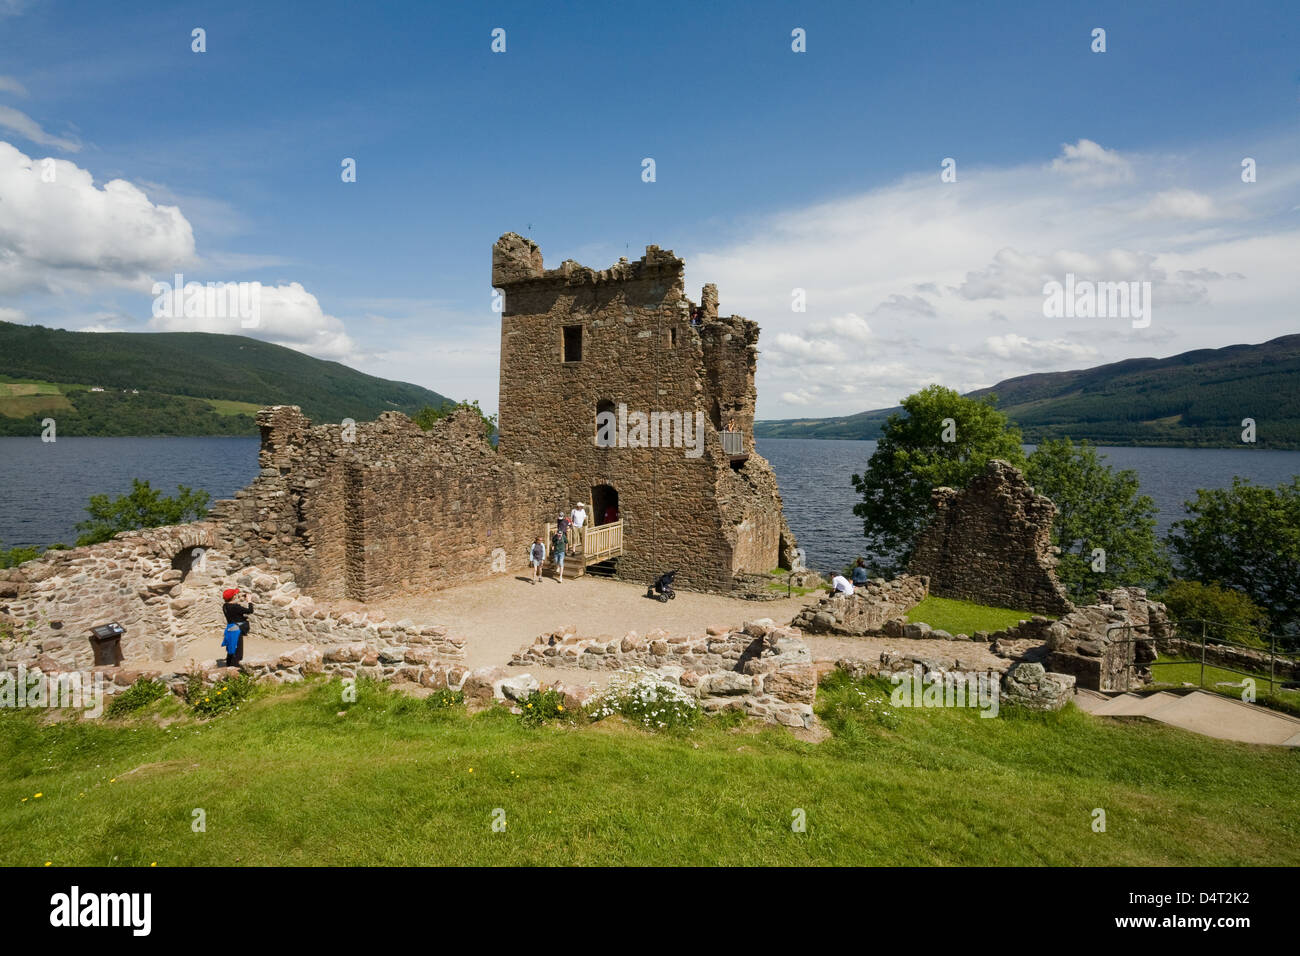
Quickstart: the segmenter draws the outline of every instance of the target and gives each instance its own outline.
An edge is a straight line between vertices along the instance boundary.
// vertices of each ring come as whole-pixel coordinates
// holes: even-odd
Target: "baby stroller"
[[[663,603],[675,598],[675,591],[673,587],[673,580],[678,570],[673,570],[662,575],[651,584],[647,592],[647,597],[653,598]]]

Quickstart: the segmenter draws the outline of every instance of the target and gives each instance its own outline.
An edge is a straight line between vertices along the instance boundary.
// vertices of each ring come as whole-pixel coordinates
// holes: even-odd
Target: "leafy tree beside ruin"
[[[1247,479],[1235,477],[1231,488],[1203,489],[1183,506],[1189,517],[1175,523],[1169,537],[1170,547],[1179,560],[1186,577],[1218,584],[1244,592],[1267,612],[1274,626],[1293,636],[1300,631],[1300,474],[1276,488],[1254,485]]]
[[[109,540],[117,534],[124,531],[186,523],[198,520],[206,514],[210,496],[208,492],[178,485],[176,497],[164,497],[160,489],[153,489],[147,480],[133,479],[132,490],[129,494],[112,498],[106,494],[92,495],[86,508],[91,518],[76,525],[81,533],[76,542],[79,547]]]
[[[1141,494],[1138,474],[1131,470],[1114,471],[1089,443],[1074,444],[1069,438],[1041,443],[1026,461],[1025,476],[1037,492],[1053,500],[1058,512],[1052,528],[1052,543],[1061,550],[1057,575],[1075,603],[1092,603],[1099,589],[1125,585],[1154,585],[1168,578],[1169,565],[1155,533],[1157,507],[1151,497]]]
[[[984,470],[988,460],[998,458],[1023,468],[1025,462],[1020,433],[996,408],[993,394],[977,399],[963,397],[953,389],[932,385],[902,400],[903,415],[893,414],[882,428],[882,435],[864,473],[852,475],[853,486],[863,500],[854,506],[854,514],[863,519],[868,548],[878,556],[872,567],[876,573],[894,574],[907,565],[918,535],[932,517],[931,490],[942,485],[960,489]]]

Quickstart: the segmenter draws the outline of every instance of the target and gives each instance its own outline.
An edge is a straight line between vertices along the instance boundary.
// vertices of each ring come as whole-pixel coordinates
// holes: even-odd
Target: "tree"
[[[1073,444],[1069,438],[1044,442],[1028,457],[1024,474],[1035,490],[1053,500],[1058,512],[1052,528],[1052,543],[1061,550],[1057,574],[1073,600],[1082,604],[1091,603],[1097,589],[1122,585],[1154,585],[1168,578],[1169,566],[1155,533],[1157,507],[1150,497],[1139,493],[1140,485],[1137,473],[1131,470],[1113,471],[1088,443]]]
[[[1248,595],[1269,614],[1275,627],[1293,633],[1300,625],[1300,474],[1276,488],[1253,485],[1248,479],[1236,477],[1230,489],[1198,489],[1196,498],[1183,504],[1189,517],[1174,523],[1168,540],[1187,577],[1231,587]]]
[[[872,564],[874,573],[893,574],[905,566],[911,555],[918,535],[934,514],[930,493],[938,486],[963,487],[984,470],[988,461],[997,458],[1024,467],[1020,432],[995,408],[996,396],[991,394],[978,399],[965,398],[953,390],[934,384],[902,400],[903,415],[892,415],[883,427],[881,437],[863,475],[852,475],[853,487],[862,497],[853,512],[862,519],[869,548],[878,556]]]
[[[161,490],[152,489],[148,481],[133,479],[132,491],[127,495],[111,499],[105,494],[91,496],[85,510],[90,514],[90,519],[77,524],[77,530],[84,532],[77,540],[77,546],[93,544],[109,540],[122,531],[184,523],[199,519],[206,513],[210,495],[205,491],[196,491],[178,484],[178,494],[175,498],[163,497]]]
[[[1257,647],[1268,647],[1260,633],[1269,629],[1269,617],[1249,596],[1238,590],[1194,581],[1181,580],[1173,582],[1161,597],[1175,620],[1181,622],[1208,621],[1205,632],[1208,637],[1228,640]],[[1182,628],[1191,636],[1199,635],[1200,629],[1189,624]]]
[[[11,568],[40,556],[42,549],[34,546],[19,546],[8,549],[0,549],[0,569]]]

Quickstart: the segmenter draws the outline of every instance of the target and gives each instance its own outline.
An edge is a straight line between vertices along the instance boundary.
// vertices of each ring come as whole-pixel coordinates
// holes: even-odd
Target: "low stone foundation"
[[[580,667],[615,671],[639,666],[653,671],[696,696],[705,712],[736,708],[753,717],[788,726],[810,727],[814,720],[812,708],[818,680],[811,653],[795,628],[778,627],[769,618],[746,623],[739,631],[712,627],[704,637],[669,636],[666,631],[653,631],[643,637],[632,631],[620,638],[581,638],[573,627],[539,636],[534,644],[513,655],[511,666]]]

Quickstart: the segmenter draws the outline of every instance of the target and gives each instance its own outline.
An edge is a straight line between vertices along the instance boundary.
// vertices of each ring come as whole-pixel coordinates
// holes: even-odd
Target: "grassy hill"
[[[1126,865],[1300,865],[1300,790],[1295,787],[1296,753],[1215,740],[1157,724],[1112,722],[1070,708],[1051,715],[1002,710],[994,720],[964,708],[893,708],[886,681],[850,682],[840,673],[826,678],[816,707],[831,735],[821,743],[801,742],[784,729],[745,723],[737,714],[708,719],[693,731],[654,734],[616,719],[528,728],[501,707],[471,716],[461,707],[441,710],[362,680],[355,703],[343,703],[338,680],[268,688],[218,720],[200,721],[169,695],[131,718],[51,720],[46,710],[4,708],[0,716],[0,831],[23,836],[0,842],[0,865],[13,866],[580,865]],[[205,808],[209,829],[198,838],[189,829],[193,807]],[[1108,813],[1105,833],[1091,831],[1096,807]],[[493,831],[493,807],[505,810],[507,830]],[[795,809],[806,815],[806,833],[791,828]]]
[[[389,409],[412,414],[427,404],[438,407],[450,399],[423,387],[370,376],[335,362],[316,359],[291,349],[242,336],[205,333],[85,333],[0,322],[0,435],[40,435],[42,417],[55,417],[59,435],[204,435],[257,434],[253,414],[265,404],[296,404],[316,422],[336,422],[347,417],[364,422]]]
[[[1163,359],[1133,359],[1083,370],[1033,374],[1009,379],[969,395],[997,394],[999,408],[1020,426],[1028,443],[1064,436],[1112,445],[1231,446],[1240,444],[1243,418],[1255,418],[1260,447],[1300,448],[1300,335],[1288,335],[1260,344],[1191,351]],[[897,407],[837,418],[756,422],[756,436],[875,440],[888,417],[902,410]]]

